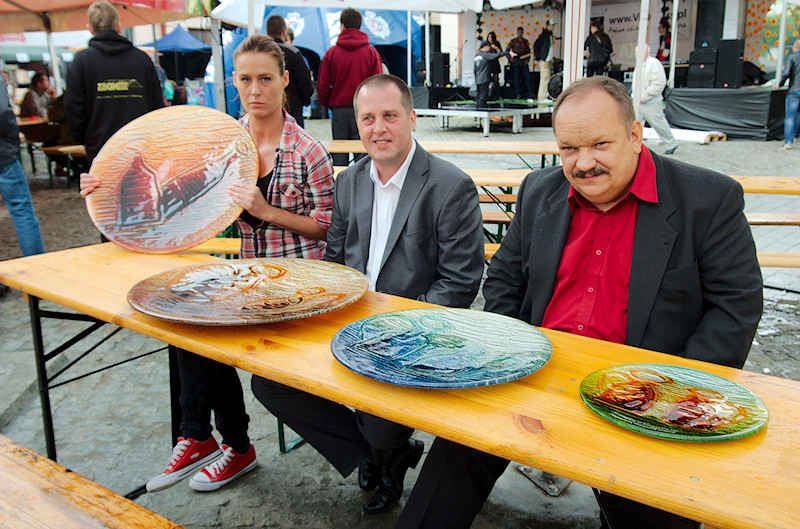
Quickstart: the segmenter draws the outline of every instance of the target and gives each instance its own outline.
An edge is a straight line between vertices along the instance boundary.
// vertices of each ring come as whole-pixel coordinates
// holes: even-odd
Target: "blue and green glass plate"
[[[581,382],[580,393],[585,404],[601,417],[618,426],[642,434],[661,439],[695,442],[714,442],[740,439],[755,434],[767,425],[769,414],[766,406],[758,396],[743,386],[716,375],[687,367],[659,364],[628,364],[605,368],[589,375]]]
[[[485,386],[511,381],[532,374],[546,364],[552,353],[552,345],[547,337],[536,328],[519,320],[498,314],[464,309],[437,308],[405,310],[377,315],[354,322],[340,330],[331,341],[332,353],[342,364],[355,372],[373,379],[405,386],[432,388],[465,388]]]

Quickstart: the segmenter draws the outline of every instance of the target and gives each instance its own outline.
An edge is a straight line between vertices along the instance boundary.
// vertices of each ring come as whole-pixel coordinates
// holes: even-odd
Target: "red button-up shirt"
[[[629,285],[636,219],[640,200],[654,203],[658,202],[655,174],[655,167],[651,154],[643,147],[633,182],[625,198],[608,211],[602,212],[571,188],[567,197],[572,217],[555,282],[554,293],[543,318],[543,327],[618,343],[626,343]]]

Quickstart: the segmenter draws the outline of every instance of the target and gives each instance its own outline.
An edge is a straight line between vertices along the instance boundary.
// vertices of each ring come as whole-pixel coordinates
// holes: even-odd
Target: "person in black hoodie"
[[[73,137],[85,146],[88,160],[90,164],[107,140],[124,125],[146,113],[165,106],[156,70],[149,56],[119,34],[121,30],[118,13],[111,3],[101,0],[90,5],[87,12],[90,30],[93,35],[88,47],[76,54],[66,78],[65,109],[67,124]]]
[[[306,64],[301,51],[292,45],[287,43],[288,39],[288,28],[283,17],[279,15],[273,15],[267,21],[267,32],[284,52],[285,58],[285,67],[289,74],[289,83],[286,88],[287,110],[295,119],[300,127],[304,127],[303,107],[309,105],[314,92],[314,88],[309,70]]]

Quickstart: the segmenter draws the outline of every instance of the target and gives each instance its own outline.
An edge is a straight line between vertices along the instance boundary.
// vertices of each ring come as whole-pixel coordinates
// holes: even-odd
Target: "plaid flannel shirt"
[[[292,117],[284,111],[285,120],[279,147],[276,153],[276,161],[266,198],[269,204],[296,214],[309,216],[315,220],[320,227],[327,230],[331,220],[334,182],[334,173],[331,156],[319,142],[298,125]],[[263,257],[295,257],[321,259],[325,256],[326,241],[315,240],[263,221],[255,229],[240,218],[236,222],[241,238],[240,258]],[[249,115],[244,115],[240,121],[249,131]]]
[[[506,51],[511,51],[520,56],[530,53],[530,48],[528,40],[524,38],[515,37],[509,41],[507,46]],[[512,64],[518,63],[521,64],[528,64],[530,57],[522,59],[516,57],[509,59]]]

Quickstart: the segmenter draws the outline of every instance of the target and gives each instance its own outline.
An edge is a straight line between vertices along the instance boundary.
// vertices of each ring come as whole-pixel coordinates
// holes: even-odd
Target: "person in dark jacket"
[[[537,101],[547,101],[548,88],[551,77],[555,47],[555,38],[553,32],[554,23],[548,18],[545,23],[545,27],[540,35],[534,43],[534,58],[539,62],[540,75],[540,79],[537,97]]]
[[[43,253],[44,249],[38,220],[35,213],[30,192],[25,174],[18,158],[20,145],[19,132],[15,116],[11,107],[4,78],[0,78],[0,195],[7,208],[14,226],[22,253],[26,256]],[[0,298],[8,292],[8,288],[0,284]]]
[[[789,55],[781,77],[780,87],[789,79],[789,85],[786,97],[785,106],[784,139],[784,149],[788,149],[792,148],[795,138],[800,134],[800,119],[798,119],[798,112],[800,109],[800,38],[794,42],[792,49],[793,53]]]
[[[93,35],[88,47],[76,54],[66,78],[65,109],[67,124],[73,137],[86,147],[87,158],[90,164],[107,140],[124,125],[146,113],[165,106],[156,70],[147,54],[135,48],[132,43],[118,33],[121,29],[117,12],[113,5],[104,0],[100,0],[90,5],[87,12],[90,30]]]
[[[492,100],[501,99],[501,94],[499,82],[499,75],[501,71],[500,63],[499,59],[490,60],[490,69],[489,73],[490,77],[489,93]],[[498,40],[495,32],[493,31],[488,34],[487,39],[491,45],[490,52],[502,52],[502,46]]]
[[[516,99],[526,99],[532,96],[533,92],[532,83],[532,77],[529,68],[530,46],[528,40],[524,38],[524,27],[517,27],[516,37],[509,41],[506,50],[514,53],[517,59],[510,62],[511,70],[513,74]]]
[[[293,116],[300,127],[304,127],[303,107],[310,105],[311,99],[314,89],[310,73],[300,50],[288,43],[288,28],[282,16],[273,14],[267,21],[267,34],[272,37],[284,53],[286,70],[289,74],[289,82],[285,90],[289,114]]]
[[[604,33],[601,22],[597,19],[593,19],[590,24],[590,29],[591,33],[585,41],[584,50],[585,57],[588,58],[586,76],[603,75],[606,67],[610,62],[610,58],[613,51],[613,47],[610,38]]]
[[[497,52],[491,52],[492,44],[487,40],[483,40],[480,44],[479,50],[474,59],[474,72],[477,90],[476,105],[478,109],[486,108],[491,77],[491,62],[505,56],[516,57],[513,51]]]
[[[360,83],[373,75],[382,73],[382,61],[377,51],[369,42],[367,34],[359,30],[363,18],[356,9],[348,8],[343,10],[340,16],[341,31],[336,44],[326,52],[320,64],[317,90],[319,101],[322,106],[331,110],[332,139],[358,140],[359,136],[353,106],[353,100],[356,89]],[[349,153],[333,154],[334,165],[339,166],[347,165]],[[357,154],[356,160],[364,156]]]

